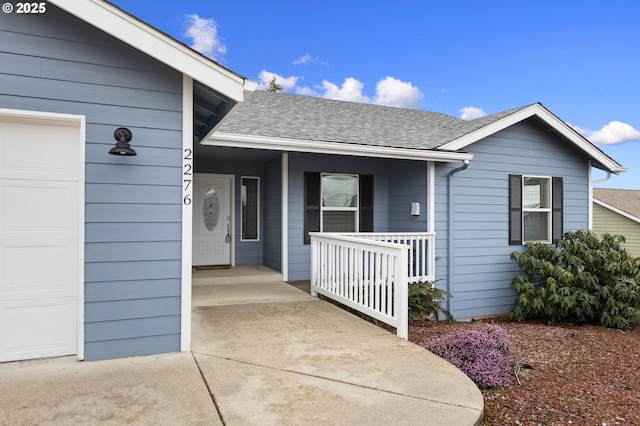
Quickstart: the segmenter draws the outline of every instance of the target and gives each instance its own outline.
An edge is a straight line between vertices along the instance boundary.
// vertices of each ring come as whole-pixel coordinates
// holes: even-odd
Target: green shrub
[[[552,320],[574,319],[581,322],[597,322],[602,326],[626,330],[634,323],[640,322],[640,259],[634,259],[622,246],[625,237],[606,234],[599,239],[592,231],[566,232],[562,239],[553,244],[537,243],[527,243],[524,252],[513,252],[510,256],[524,272],[513,279],[512,286],[518,295],[514,306],[511,311],[511,317],[519,322],[534,317],[540,317]]]
[[[408,316],[410,321],[422,321],[432,319],[439,320],[440,312],[444,313],[449,322],[453,322],[453,318],[449,311],[441,307],[442,303],[446,300],[446,297],[451,297],[451,294],[444,290],[436,288],[433,282],[419,282],[417,283],[410,283],[408,287]]]

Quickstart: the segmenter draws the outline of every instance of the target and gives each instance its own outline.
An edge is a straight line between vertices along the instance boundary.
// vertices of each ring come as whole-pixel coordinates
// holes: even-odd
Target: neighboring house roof
[[[459,151],[470,144],[523,120],[535,116],[542,120],[581,150],[592,162],[594,166],[617,174],[626,170],[538,103],[467,121],[439,113],[286,94],[261,91],[256,91],[236,112],[218,125],[209,140],[203,144],[272,149],[305,148],[322,149],[316,152],[348,153],[349,149],[344,145],[349,145],[354,153],[359,146],[363,156],[366,151],[371,155],[381,152],[414,155],[418,158],[418,152],[426,159],[445,161],[461,161],[471,159],[471,155]]]
[[[257,84],[252,82],[199,53],[180,42],[126,12],[114,5],[103,0],[50,0],[51,3],[92,25],[156,59],[181,72],[237,102],[244,102],[246,93],[255,90]]]
[[[613,189],[605,188],[593,188],[593,201],[598,204],[639,223],[640,223],[640,190]]]

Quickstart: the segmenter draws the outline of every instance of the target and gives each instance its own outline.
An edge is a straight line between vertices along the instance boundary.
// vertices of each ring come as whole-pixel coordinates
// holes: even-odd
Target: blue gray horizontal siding
[[[437,254],[440,258],[437,263],[438,286],[449,290],[453,295],[450,307],[455,317],[460,318],[508,313],[515,300],[515,294],[511,287],[511,280],[519,272],[516,264],[509,259],[510,252],[524,248],[508,245],[508,174],[517,174],[547,176],[562,176],[564,181],[564,231],[586,229],[588,225],[588,160],[552,133],[543,129],[531,119],[497,133],[468,147],[468,151],[475,156],[467,169],[453,175],[453,274],[451,282],[447,282],[447,174],[455,165],[438,165],[436,172],[436,206]]]
[[[282,233],[283,228],[282,217],[282,159],[280,155],[265,164],[265,178],[262,184],[263,191],[262,196],[263,213],[262,217],[264,242],[263,246],[264,254],[263,252],[264,265],[278,271],[282,271],[282,252],[283,248]]]
[[[422,206],[426,206],[427,164],[422,162],[354,157],[344,157],[316,154],[291,154],[289,156],[289,191],[288,195],[289,215],[288,229],[289,267],[289,279],[294,280],[305,280],[310,278],[310,246],[303,243],[304,223],[303,209],[304,179],[304,172],[366,174],[374,176],[374,232],[410,232],[427,231],[426,208],[419,219],[413,219],[410,214],[411,202],[420,202]]]
[[[0,107],[84,115],[86,119],[85,214],[85,356],[87,360],[175,351],[180,349],[181,213],[182,75],[48,3],[47,14],[39,15],[0,15]],[[113,131],[120,126],[128,127],[133,133],[132,147],[139,153],[137,157],[115,157],[107,153],[114,143]]]

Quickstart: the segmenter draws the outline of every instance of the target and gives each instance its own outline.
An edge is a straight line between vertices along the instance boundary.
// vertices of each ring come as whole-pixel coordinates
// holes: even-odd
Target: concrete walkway
[[[226,271],[196,271],[194,275],[192,352],[82,363],[66,358],[0,364],[0,424],[49,424],[260,425],[480,425],[484,400],[477,387],[462,373],[435,355],[378,327],[266,274],[258,279],[254,273],[266,271],[245,269],[253,275],[251,284],[236,275],[242,268]]]

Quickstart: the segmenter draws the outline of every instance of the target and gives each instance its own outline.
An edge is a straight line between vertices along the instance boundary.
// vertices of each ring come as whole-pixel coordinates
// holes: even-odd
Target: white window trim
[[[260,207],[261,199],[260,195],[261,189],[260,177],[256,176],[241,176],[240,180],[241,186],[241,192],[240,196],[242,197],[242,187],[244,179],[253,179],[257,181],[258,190],[257,193],[257,225],[257,238],[253,239],[245,239],[242,237],[243,233],[242,227],[244,222],[243,217],[242,199],[240,201],[240,236],[240,240],[243,242],[260,242],[260,213],[261,215]]]
[[[553,223],[552,224],[553,217],[552,213],[553,209],[553,178],[550,176],[526,175],[523,174],[521,179],[522,191],[522,241],[524,245],[528,242],[551,243],[552,239]],[[549,208],[525,208],[525,180],[530,178],[545,179],[549,181]],[[525,224],[524,215],[529,212],[540,213],[546,213],[548,218],[547,223],[547,240],[540,240],[530,241],[525,238]]]

